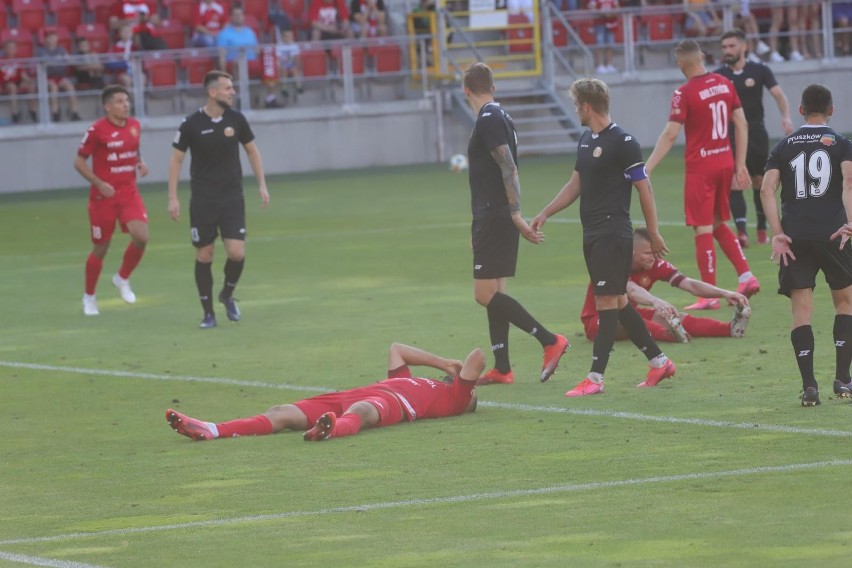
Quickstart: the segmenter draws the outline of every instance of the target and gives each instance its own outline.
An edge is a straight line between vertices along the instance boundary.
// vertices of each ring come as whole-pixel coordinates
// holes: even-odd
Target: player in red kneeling
[[[654,340],[685,343],[695,337],[744,337],[751,311],[747,298],[742,294],[722,289],[685,276],[670,263],[654,257],[647,229],[638,227],[634,232],[633,258],[627,289],[628,298],[645,321],[645,324]],[[650,289],[658,280],[702,298],[724,298],[735,305],[734,316],[730,322],[693,316],[679,311],[669,303],[651,294]],[[595,305],[592,287],[590,283],[581,315],[586,337],[593,342],[598,333],[598,315]],[[621,340],[628,338],[626,331],[620,327],[615,338]]]
[[[135,303],[136,297],[129,285],[129,278],[143,256],[148,240],[147,213],[136,183],[137,175],[144,177],[149,172],[139,152],[141,132],[139,122],[130,116],[130,102],[129,91],[121,85],[110,85],[102,91],[101,97],[107,116],[94,122],[83,137],[74,164],[75,169],[91,184],[88,208],[93,246],[86,263],[83,305],[84,314],[90,316],[99,314],[95,293],[103,262],[110,245],[116,222],[120,223],[122,231],[131,235],[131,241],[125,250],[121,267],[111,280],[126,303]],[[92,168],[86,161],[92,156]]]
[[[170,408],[166,413],[166,419],[176,432],[198,441],[230,437],[273,434],[286,430],[304,431],[305,441],[318,441],[353,435],[366,428],[387,426],[405,421],[448,417],[475,411],[477,402],[475,390],[476,382],[484,368],[484,356],[479,347],[470,352],[464,362],[441,357],[417,348],[394,342],[390,347],[388,361],[388,378],[368,386],[323,394],[289,404],[275,406],[258,416],[219,423],[204,422],[184,415]],[[435,368],[450,375],[443,381],[412,377],[409,366],[426,366]]]

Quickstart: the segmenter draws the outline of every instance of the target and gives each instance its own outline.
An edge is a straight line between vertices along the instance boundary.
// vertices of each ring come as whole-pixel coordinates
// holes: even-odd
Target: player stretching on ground
[[[506,293],[506,279],[515,275],[520,235],[533,244],[542,243],[543,236],[531,229],[521,214],[520,187],[517,164],[517,137],[512,117],[492,98],[495,89],[491,70],[485,63],[473,63],[464,74],[464,93],[477,118],[468,146],[469,165],[469,182],[471,194],[474,293],[476,302],[486,308],[495,367],[482,376],[479,384],[514,383],[514,378],[509,359],[509,329],[511,324],[534,336],[544,348],[544,360],[540,378],[542,382],[550,379],[569,343],[565,337],[551,333],[543,326],[516,300]]]
[[[737,28],[724,33],[721,37],[721,48],[725,65],[714,70],[734,84],[748,123],[748,146],[746,158],[746,166],[751,179],[751,184],[757,220],[757,244],[767,244],[766,221],[760,199],[760,187],[762,183],[763,172],[769,151],[769,137],[764,123],[763,88],[767,89],[774,99],[781,115],[781,125],[785,134],[789,135],[793,130],[788,100],[769,67],[760,62],[753,62],[746,59],[748,43],[744,32]],[[745,187],[732,188],[730,196],[730,207],[738,232],[738,238],[743,249],[748,246],[747,223],[747,205],[743,195]]]
[[[633,186],[637,189],[642,210],[648,229],[652,252],[658,258],[667,252],[666,244],[659,233],[653,191],[645,170],[639,143],[609,118],[609,91],[606,84],[596,79],[580,79],[571,85],[570,91],[581,125],[591,128],[583,133],[579,141],[575,168],[570,178],[555,197],[532,221],[531,228],[537,233],[550,216],[566,208],[580,198],[580,213],[583,230],[583,251],[590,278],[594,285],[595,302],[600,318],[599,332],[594,342],[591,368],[586,378],[565,394],[570,397],[596,394],[604,392],[604,375],[619,323],[625,328],[632,341],[648,359],[650,367],[647,377],[639,386],[654,386],[662,380],[675,374],[676,365],[665,356],[649,333],[642,318],[627,300],[626,288],[632,260],[633,232],[629,213]]]
[[[631,274],[627,284],[627,297],[645,321],[645,325],[655,340],[686,343],[693,337],[744,337],[751,311],[747,299],[741,294],[721,289],[703,282],[687,277],[669,262],[654,257],[647,229],[638,227],[634,232]],[[651,294],[650,289],[656,281],[662,281],[699,297],[724,298],[736,305],[733,318],[730,322],[698,317],[680,312],[671,304]],[[592,282],[590,282],[581,315],[586,337],[593,341],[598,334],[599,318],[595,305]],[[626,330],[620,325],[616,335],[617,340],[627,339]]]
[[[803,389],[801,406],[815,406],[821,403],[813,368],[814,338],[812,329],[813,297],[817,272],[822,271],[830,290],[835,311],[833,332],[836,354],[836,372],[833,392],[839,397],[852,397],[852,384],[849,373],[852,360],[852,247],[846,246],[852,229],[852,143],[829,127],[828,121],[834,110],[831,91],[822,85],[814,84],[803,90],[799,111],[807,123],[778,143],[771,151],[761,189],[764,210],[773,233],[771,256],[779,262],[779,293],[790,297],[792,309],[792,330],[790,336],[802,380]],[[780,182],[782,219],[778,215],[775,195]]]
[[[83,137],[74,162],[75,169],[91,184],[88,208],[93,246],[85,264],[85,291],[82,302],[84,314],[90,316],[99,314],[96,298],[96,287],[102,269],[103,261],[109,249],[116,222],[120,224],[122,232],[129,232],[131,241],[125,250],[120,268],[111,280],[126,303],[132,304],[137,301],[129,283],[129,278],[143,256],[148,240],[147,212],[136,183],[137,173],[142,178],[149,172],[139,152],[141,132],[139,122],[130,116],[130,103],[129,92],[123,86],[113,85],[104,88],[100,96],[107,116],[94,122]],[[92,155],[92,168],[86,161]]]
[[[683,126],[686,137],[686,168],[684,186],[686,224],[695,230],[695,252],[701,280],[712,285],[716,285],[716,257],[714,237],[736,270],[739,282],[737,291],[748,297],[758,292],[761,286],[750,270],[749,265],[737,239],[726,223],[730,216],[729,198],[734,171],[740,187],[747,187],[749,180],[745,162],[748,139],[747,122],[734,86],[722,76],[707,72],[704,66],[704,54],[694,40],[684,40],[678,44],[675,53],[678,65],[687,80],[672,96],[669,118],[647,162],[647,169],[650,174],[672,147]],[[720,304],[718,299],[702,298],[685,309],[718,309]],[[732,158],[728,129],[730,120],[735,124],[736,158]]]
[[[252,417],[215,424],[194,419],[170,409],[166,413],[166,419],[176,432],[198,441],[240,436],[273,434],[286,430],[304,431],[305,441],[318,441],[357,434],[362,429],[387,426],[405,421],[454,416],[476,410],[476,382],[484,367],[484,355],[478,348],[469,353],[464,362],[446,358],[406,345],[395,343],[389,349],[387,379],[368,386],[320,395],[296,402],[272,407],[265,413]],[[450,375],[443,381],[412,377],[409,366],[426,366],[435,368]]]
[[[169,214],[176,222],[180,214],[180,204],[177,196],[178,180],[187,149],[191,152],[190,179],[191,198],[190,203],[191,240],[196,249],[195,279],[204,314],[200,327],[205,330],[216,326],[212,295],[213,286],[212,265],[215,240],[220,232],[227,255],[224,271],[224,283],[218,297],[230,321],[240,321],[241,315],[233,294],[244,267],[246,227],[241,165],[238,146],[243,145],[258,182],[262,207],[267,207],[269,200],[260,153],[254,141],[254,135],[245,117],[231,108],[235,98],[235,91],[230,74],[215,70],[207,73],[204,80],[204,87],[207,97],[205,105],[184,120],[173,143],[173,150],[168,172]]]

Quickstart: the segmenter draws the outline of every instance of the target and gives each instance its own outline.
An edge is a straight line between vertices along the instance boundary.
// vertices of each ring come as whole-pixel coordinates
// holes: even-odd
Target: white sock
[[[751,272],[750,271],[746,271],[738,276],[738,283],[743,283],[749,280],[753,276]]]
[[[219,436],[218,430],[215,424],[210,422],[205,423],[212,433],[214,437],[214,438],[218,438]]]
[[[590,372],[587,376],[588,379],[596,384],[602,384],[604,379],[603,375],[600,373],[594,372]]]
[[[655,357],[649,361],[650,366],[656,369],[662,368],[668,363],[668,359],[665,354],[661,353],[661,354]]]

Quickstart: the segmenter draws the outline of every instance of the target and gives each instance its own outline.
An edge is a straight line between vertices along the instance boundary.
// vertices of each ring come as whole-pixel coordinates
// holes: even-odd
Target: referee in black
[[[241,315],[233,294],[244,266],[246,226],[241,164],[238,146],[243,146],[258,182],[262,207],[267,207],[269,200],[260,152],[254,141],[254,135],[245,117],[232,108],[236,94],[231,75],[214,69],[206,74],[203,85],[207,96],[205,105],[184,119],[174,140],[168,175],[169,214],[175,222],[181,213],[177,192],[179,175],[187,150],[191,151],[190,180],[191,195],[190,204],[191,241],[196,248],[195,279],[204,314],[200,327],[207,330],[217,325],[213,305],[213,284],[212,265],[215,240],[220,234],[228,257],[224,269],[224,283],[218,297],[231,321],[240,321]]]
[[[764,169],[769,152],[769,138],[764,122],[763,90],[767,89],[775,100],[782,118],[781,125],[785,135],[789,135],[793,130],[788,100],[769,67],[762,63],[753,62],[746,59],[748,44],[744,32],[736,28],[721,35],[721,48],[725,65],[714,71],[727,78],[734,84],[748,123],[748,143],[746,165],[752,181],[753,198],[757,219],[757,244],[767,244],[766,221],[761,202],[760,191]],[[743,192],[746,188],[734,188],[730,193],[730,207],[737,228],[739,244],[744,248],[748,246],[747,223],[747,207]]]
[[[476,302],[486,308],[495,367],[481,376],[477,384],[513,384],[514,378],[509,359],[509,330],[511,324],[534,336],[544,348],[544,361],[540,377],[541,382],[548,380],[555,370],[562,355],[568,347],[568,340],[547,330],[517,301],[506,293],[506,279],[515,275],[520,235],[533,244],[542,243],[543,235],[531,229],[521,214],[520,187],[517,165],[517,137],[512,117],[492,98],[495,88],[491,69],[485,63],[473,63],[465,72],[463,85],[466,98],[477,117],[468,148],[472,216],[472,234],[474,293]]]
[[[833,386],[834,394],[840,398],[851,398],[850,365],[852,361],[852,247],[846,242],[852,234],[852,142],[829,127],[828,122],[834,110],[831,91],[822,85],[812,84],[803,91],[799,110],[806,124],[774,146],[767,162],[761,193],[765,212],[773,233],[771,257],[779,262],[779,293],[790,297],[792,310],[791,341],[802,381],[802,406],[815,406],[821,404],[813,368],[814,336],[812,329],[813,295],[817,273],[821,270],[830,289],[835,311],[833,332],[836,354],[836,374]],[[780,182],[782,218],[779,218],[775,195]]]

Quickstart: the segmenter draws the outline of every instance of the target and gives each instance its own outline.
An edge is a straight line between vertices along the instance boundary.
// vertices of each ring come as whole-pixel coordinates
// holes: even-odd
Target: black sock
[[[618,320],[618,311],[615,309],[603,310],[598,312],[599,320],[599,326],[598,333],[593,344],[593,356],[590,372],[600,373],[603,376],[607,366],[609,357],[613,347],[617,330]]]
[[[731,190],[729,200],[731,213],[738,231],[741,232],[745,232],[747,225],[747,206],[743,195],[743,191]]]
[[[205,315],[214,313],[213,308],[212,292],[213,286],[212,263],[202,263],[196,259],[195,268],[195,278],[199,296]]]
[[[817,384],[814,374],[813,367],[814,337],[811,325],[803,325],[792,330],[790,336],[796,359],[802,379],[803,389],[810,387],[817,388]]]
[[[767,226],[766,221],[766,217],[763,209],[762,202],[760,198],[760,189],[753,189],[753,195],[756,215],[757,221],[757,230],[761,230],[765,231]]]
[[[245,262],[244,258],[238,261],[227,259],[224,268],[224,285],[220,295],[227,298],[231,297],[241,275]]]
[[[629,337],[634,344],[646,357],[649,361],[663,353],[652,337],[642,318],[631,304],[628,303],[626,307],[618,311],[618,319],[627,332]]]
[[[487,309],[491,347],[495,360],[495,368],[502,373],[508,373],[511,369],[509,357],[509,321],[498,314],[491,304],[485,309]]]
[[[493,309],[495,313],[502,317],[520,329],[534,336],[544,346],[552,345],[556,340],[555,336],[545,328],[530,314],[524,309],[522,305],[513,298],[498,291],[492,298],[488,306],[489,309]]]
[[[850,383],[850,365],[852,365],[852,315],[838,314],[835,318],[833,332],[836,350],[836,379],[844,383]]]

